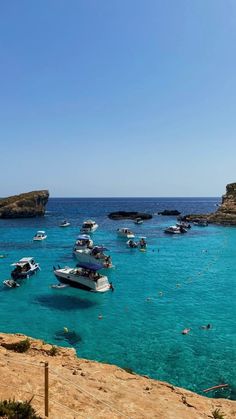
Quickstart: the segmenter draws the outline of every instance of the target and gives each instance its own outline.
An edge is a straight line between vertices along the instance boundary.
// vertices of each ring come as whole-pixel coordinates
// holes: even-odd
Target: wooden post
[[[44,373],[45,382],[45,416],[48,417],[49,415],[49,373],[48,362],[45,362],[45,370],[44,368],[45,374]]]

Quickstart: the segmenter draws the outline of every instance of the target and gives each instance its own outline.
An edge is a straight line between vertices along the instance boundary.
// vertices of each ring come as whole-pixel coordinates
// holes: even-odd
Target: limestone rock
[[[49,362],[49,417],[53,419],[61,418],[66,419],[84,418],[97,419],[120,419],[124,417],[132,419],[202,419],[213,418],[213,412],[217,411],[226,419],[232,419],[236,417],[236,402],[225,399],[211,399],[177,387],[169,384],[141,376],[132,374],[115,366],[77,358],[74,349],[58,347],[55,356],[49,356],[42,341],[30,338],[30,349],[24,353],[18,353],[7,349],[1,345],[26,339],[25,335],[8,335],[0,333],[0,372],[1,376],[0,399],[32,400],[32,405],[40,416],[44,417],[44,374],[45,362]],[[75,374],[78,369],[81,373]]]
[[[200,219],[204,218],[210,223],[214,223],[224,225],[236,225],[236,183],[230,183],[232,184],[227,184],[226,189],[226,194],[222,196],[222,200],[221,204],[216,211],[216,212],[208,214],[193,214],[185,216],[185,219],[189,221],[193,221],[197,218]]]
[[[45,207],[47,203],[49,196],[49,192],[46,190],[39,191],[34,191],[26,193],[22,193],[22,194],[0,199],[0,218],[26,218],[30,217],[43,216],[45,212]]]

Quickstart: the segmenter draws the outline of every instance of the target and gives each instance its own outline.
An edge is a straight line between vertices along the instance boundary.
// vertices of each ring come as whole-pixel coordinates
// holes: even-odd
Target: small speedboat
[[[11,288],[15,288],[20,286],[20,284],[18,284],[15,280],[11,279],[6,279],[8,280],[3,281],[3,284],[8,287]]]
[[[92,248],[93,246],[93,242],[90,237],[91,236],[84,234],[82,234],[78,236],[74,246],[74,251],[81,249]]]
[[[182,227],[186,229],[190,229],[191,228],[191,224],[187,222],[181,221],[177,223],[176,224],[177,227]]]
[[[62,227],[66,227],[70,226],[70,223],[66,220],[65,220],[61,222],[59,226]]]
[[[17,279],[21,279],[28,278],[37,272],[40,268],[38,263],[36,263],[32,257],[27,257],[21,259],[17,262],[10,265],[15,267],[11,273],[11,275],[12,279],[16,280]]]
[[[88,291],[97,292],[105,292],[111,290],[112,287],[108,280],[107,276],[102,275],[94,270],[89,269],[85,269],[81,267],[72,268],[68,267],[64,267],[66,268],[58,269],[54,270],[54,273],[57,279],[63,284],[69,285],[73,287],[83,289]]]
[[[55,284],[51,285],[51,288],[56,289],[63,289],[68,287],[70,285],[61,283],[59,284]]]
[[[130,239],[129,239],[126,244],[127,244],[128,247],[132,249],[135,248],[139,247],[138,246],[138,242],[137,244],[134,240]]]
[[[34,241],[41,241],[46,239],[47,237],[46,233],[44,232],[46,231],[37,231],[37,232],[33,238]]]
[[[143,222],[142,218],[141,217],[137,217],[134,221],[135,224],[142,224]]]
[[[164,232],[168,234],[180,234],[185,233],[187,232],[187,228],[186,230],[185,228],[181,226],[180,226],[175,225],[171,226],[165,229]]]
[[[127,228],[120,228],[118,229],[117,230],[117,235],[122,238],[131,239],[135,237],[134,233],[129,229]]]
[[[83,233],[92,233],[96,231],[98,227],[98,225],[95,221],[91,220],[88,220],[84,221],[80,230]]]

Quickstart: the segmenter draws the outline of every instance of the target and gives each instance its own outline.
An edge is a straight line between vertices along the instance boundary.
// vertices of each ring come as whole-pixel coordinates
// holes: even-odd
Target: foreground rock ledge
[[[193,221],[196,219],[200,219],[204,218],[210,223],[225,225],[232,225],[232,226],[236,225],[236,183],[230,183],[232,184],[227,184],[226,189],[226,194],[222,196],[222,201],[219,207],[216,212],[208,214],[193,214],[187,215],[182,218],[188,221]]]
[[[0,218],[26,218],[39,216],[43,216],[45,213],[45,207],[48,201],[49,195],[48,190],[41,190],[39,191],[34,191],[1,199],[0,200]]]
[[[49,362],[49,400],[50,418],[56,419],[61,418],[66,419],[83,418],[116,419],[124,417],[135,419],[149,418],[164,419],[191,419],[212,418],[212,412],[216,409],[225,414],[224,419],[231,419],[236,417],[236,402],[223,399],[210,399],[171,385],[145,377],[129,373],[118,367],[77,358],[74,349],[57,347],[57,352],[55,356],[50,355],[52,346],[36,339],[29,338],[31,343],[30,348],[26,353],[16,353],[1,345],[22,341],[26,336],[19,334],[14,335],[0,334],[0,372],[1,376],[0,395],[1,399],[12,398],[19,400],[30,400],[33,395],[32,404],[40,416],[44,417],[43,397],[39,396],[44,394],[44,363]]]

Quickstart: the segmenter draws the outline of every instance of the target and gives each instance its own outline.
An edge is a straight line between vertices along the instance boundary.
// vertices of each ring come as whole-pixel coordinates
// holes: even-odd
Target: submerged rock
[[[5,198],[0,199],[0,218],[26,218],[39,216],[43,216],[45,213],[45,207],[48,201],[49,196],[49,192],[46,190],[39,191],[34,191],[17,195],[12,196]]]
[[[152,217],[152,215],[150,214],[138,212],[132,211],[131,212],[125,211],[116,211],[118,212],[113,212],[108,215],[109,218],[115,220],[130,219],[134,220],[135,219],[140,218],[143,220],[151,219]]]

